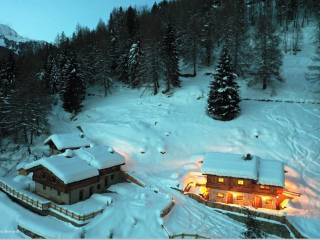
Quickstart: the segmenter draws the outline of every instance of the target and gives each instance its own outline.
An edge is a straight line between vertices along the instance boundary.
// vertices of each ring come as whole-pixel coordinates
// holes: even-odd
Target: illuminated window
[[[238,195],[236,198],[236,200],[243,200],[244,199],[243,195]]]
[[[261,185],[260,184],[260,189],[266,189],[267,190],[271,188],[269,186]]]
[[[222,193],[218,193],[217,196],[219,198],[223,198],[224,196],[224,194]]]
[[[272,204],[272,199],[267,199],[266,201],[265,199],[265,204]]]
[[[240,185],[244,185],[244,180],[237,180],[237,184]]]
[[[220,183],[224,183],[224,178],[220,178],[219,176],[218,181]]]

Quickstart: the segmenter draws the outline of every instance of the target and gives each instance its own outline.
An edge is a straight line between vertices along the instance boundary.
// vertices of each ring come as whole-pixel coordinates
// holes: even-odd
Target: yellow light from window
[[[239,185],[244,185],[244,181],[242,180],[238,180],[237,183]]]
[[[224,194],[223,193],[219,193],[218,192],[217,197],[222,198],[224,197]]]
[[[260,184],[260,189],[270,189],[270,187],[269,186],[261,185]]]
[[[236,198],[236,200],[243,200],[244,198],[244,196],[242,195],[238,195]]]
[[[220,183],[224,183],[224,178],[220,178],[219,176],[218,181]]]

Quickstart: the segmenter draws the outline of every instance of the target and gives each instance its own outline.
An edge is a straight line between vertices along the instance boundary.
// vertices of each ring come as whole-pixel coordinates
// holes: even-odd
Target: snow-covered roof
[[[124,157],[116,152],[112,151],[113,150],[109,147],[105,146],[93,146],[95,147],[87,148],[82,148],[74,151],[74,154],[80,158],[86,161],[90,165],[98,169],[102,169],[109,168],[115,166],[121,165],[125,163],[125,161]]]
[[[242,178],[257,180],[258,178],[257,170],[258,168],[258,162],[255,156],[250,160],[244,160],[242,155],[238,154],[222,153],[206,153],[204,159],[202,167],[202,173],[207,174],[221,176],[235,177]]]
[[[77,157],[71,158],[67,158],[62,155],[57,155],[48,158],[44,158],[25,165],[23,168],[27,170],[37,166],[42,166],[46,168],[66,184],[79,181],[99,175],[99,171],[95,168],[91,166],[85,161]]]
[[[281,162],[273,160],[260,160],[259,165],[259,176],[258,183],[265,185],[269,185],[276,186],[284,187],[285,176],[284,175],[284,164]]]
[[[284,187],[285,176],[284,175],[284,164],[278,161],[272,160],[265,160],[252,156],[252,160],[244,160],[242,155],[238,154],[222,153],[205,153],[203,164],[201,169],[203,174],[241,178],[256,180],[260,184],[267,185]]]
[[[67,133],[65,134],[54,134],[47,138],[44,142],[44,144],[48,144],[48,142],[52,141],[55,146],[56,146],[58,150],[61,150],[71,148],[75,148],[86,147],[90,146],[90,142],[87,138],[83,137],[81,137],[79,133]]]

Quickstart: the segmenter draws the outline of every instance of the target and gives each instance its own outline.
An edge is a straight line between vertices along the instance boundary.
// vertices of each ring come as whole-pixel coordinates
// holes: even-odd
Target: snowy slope
[[[160,188],[165,192],[171,192],[169,187],[179,184],[184,175],[190,171],[200,171],[200,166],[197,162],[197,156],[210,151],[240,153],[251,153],[267,159],[275,159],[287,164],[286,185],[290,190],[300,192],[302,196],[292,202],[287,212],[292,223],[304,234],[311,237],[320,237],[320,159],[319,155],[320,133],[319,125],[320,113],[320,105],[274,102],[243,101],[241,105],[242,113],[240,117],[230,122],[221,122],[213,120],[205,114],[206,100],[210,78],[203,73],[213,70],[204,68],[195,79],[184,79],[182,88],[177,90],[171,98],[161,95],[155,96],[141,95],[142,90],[129,90],[125,88],[116,88],[112,96],[103,99],[103,93],[94,89],[90,90],[97,93],[96,97],[88,98],[83,111],[71,125],[58,109],[54,109],[56,114],[52,116],[53,131],[73,131],[76,125],[81,125],[86,135],[96,142],[110,146],[127,157],[129,169],[142,178],[146,183]],[[312,38],[305,38],[302,52],[295,55],[289,55],[284,56],[283,73],[286,83],[280,83],[276,93],[269,91],[263,93],[256,89],[248,89],[242,81],[241,97],[253,97],[289,100],[304,100],[315,101],[319,99],[316,93],[309,93],[312,87],[305,77],[314,50]],[[186,221],[193,222],[193,218],[202,214],[212,218],[217,213],[211,213],[206,209],[196,204],[188,205],[188,200],[183,199],[173,214],[173,219],[167,220],[170,227],[172,221]],[[216,236],[227,237],[230,231],[208,232],[209,236]],[[181,210],[187,208],[191,218],[185,218]],[[308,27],[304,30],[305,35],[310,34],[314,31],[313,27]],[[181,226],[176,222],[172,227],[174,232]],[[191,225],[182,224],[187,232]],[[226,230],[229,224],[224,224]]]
[[[210,77],[204,74],[212,69],[202,69],[196,78],[183,79],[183,87],[177,90],[171,98],[163,95],[151,96],[146,94],[142,95],[143,90],[133,90],[121,87],[115,88],[113,94],[104,98],[102,89],[94,88],[88,91],[97,95],[86,98],[83,110],[72,123],[58,105],[53,109],[50,119],[53,133],[76,132],[76,126],[81,126],[87,137],[96,143],[110,146],[127,158],[126,168],[145,183],[148,189],[155,189],[162,194],[175,198],[176,204],[171,213],[160,221],[157,214],[162,202],[154,203],[154,195],[118,185],[111,189],[117,192],[114,203],[115,207],[94,219],[86,228],[87,237],[107,237],[112,233],[114,237],[163,237],[166,235],[160,227],[160,223],[172,234],[191,233],[209,237],[239,237],[243,229],[243,225],[198,203],[170,188],[179,186],[185,175],[190,172],[199,172],[201,167],[198,160],[206,153],[212,151],[244,154],[251,153],[265,159],[274,159],[285,163],[287,171],[285,186],[291,190],[299,192],[303,195],[291,203],[287,210],[290,221],[307,237],[320,237],[320,153],[319,149],[320,139],[319,121],[320,117],[320,105],[277,102],[267,102],[245,101],[241,102],[242,114],[236,119],[229,122],[214,121],[205,114],[206,99]],[[252,97],[291,100],[319,100],[318,95],[309,91],[312,87],[305,77],[306,70],[314,51],[312,39],[305,37],[302,53],[284,56],[283,75],[286,81],[278,85],[277,95],[270,91],[263,93],[257,89],[248,89],[240,79],[242,98]],[[306,35],[314,31],[311,26],[304,30]],[[115,222],[109,221],[113,216],[119,216]],[[122,224],[121,218],[125,219],[127,213],[130,217]],[[142,214],[140,218],[138,212]]]
[[[44,217],[29,211],[11,200],[4,193],[0,192],[0,207],[1,211],[0,224],[0,238],[26,238],[23,234],[17,231],[17,225],[20,225],[25,228],[29,229],[33,229],[35,233],[48,238],[79,238],[81,233],[81,229],[73,227],[70,223],[65,223],[60,221],[53,217]]]

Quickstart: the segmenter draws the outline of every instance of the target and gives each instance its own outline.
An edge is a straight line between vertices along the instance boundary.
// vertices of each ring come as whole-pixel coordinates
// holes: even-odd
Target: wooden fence
[[[209,238],[196,234],[180,233],[182,234],[178,234],[170,235],[169,238],[172,239],[176,238],[183,239],[185,238],[190,239],[207,239]]]
[[[0,189],[7,194],[12,197],[28,205],[33,208],[36,208],[37,210],[44,211],[48,210],[50,205],[50,202],[44,202],[46,203],[41,202],[38,200],[34,199],[26,194],[22,192],[20,192],[16,190],[12,187],[8,185],[1,180],[0,181]]]
[[[124,176],[125,180],[126,180],[135,184],[139,186],[144,188],[145,186],[146,185],[139,180],[132,176],[127,173],[124,173]]]
[[[44,239],[46,238],[42,236],[35,233],[28,229],[26,229],[26,228],[19,225],[18,224],[17,229],[25,235],[33,239]]]
[[[169,205],[165,207],[161,212],[160,217],[162,218],[169,214],[169,213],[175,205],[175,203],[173,199],[172,199],[170,203],[171,204],[167,204]]]
[[[26,194],[18,191],[13,188],[0,179],[0,189],[8,195],[17,200],[20,201],[35,210],[39,211],[43,214],[41,215],[46,215],[50,214],[52,210],[55,210],[59,214],[62,219],[69,220],[69,219],[66,218],[70,218],[70,220],[75,220],[77,222],[69,221],[72,223],[78,226],[79,222],[85,222],[93,218],[99,214],[103,212],[103,209],[87,214],[78,214],[67,209],[54,203],[49,201],[47,202],[41,202],[38,200],[34,199]]]
[[[49,210],[53,209],[62,214],[65,216],[69,217],[72,219],[77,220],[75,221],[85,222],[93,218],[99,214],[103,212],[103,209],[93,212],[92,212],[88,214],[78,214],[65,208],[64,208],[53,203],[50,204],[50,208]]]
[[[280,99],[261,99],[245,98],[240,99],[243,101],[249,101],[266,102],[272,102],[283,103],[287,103],[304,104],[310,104],[319,105],[320,103],[319,101],[313,100],[296,100]]]

